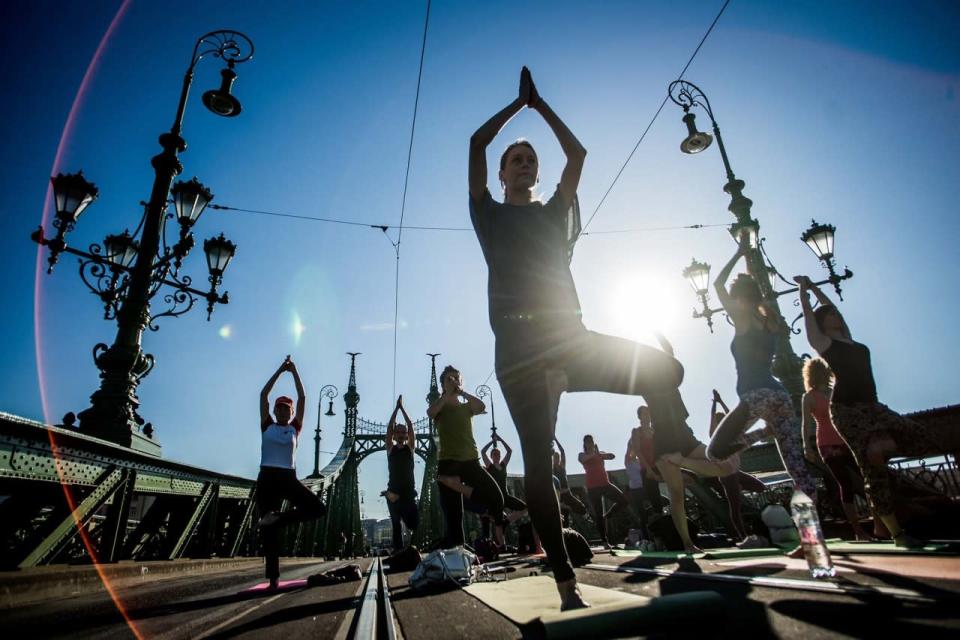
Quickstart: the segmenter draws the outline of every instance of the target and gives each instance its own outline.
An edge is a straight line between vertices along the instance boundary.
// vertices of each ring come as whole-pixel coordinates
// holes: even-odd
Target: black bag
[[[586,565],[592,560],[593,556],[589,543],[580,533],[573,529],[569,528],[563,528],[563,539],[571,564],[575,567],[580,567]]]
[[[474,551],[481,563],[493,562],[499,558],[499,547],[491,538],[479,537],[474,542]]]
[[[350,564],[332,570],[326,571],[311,575],[307,579],[307,585],[311,587],[344,583],[345,582],[358,581],[362,579],[362,571],[360,566],[356,564]]]
[[[683,551],[684,547],[683,542],[673,522],[672,517],[665,515],[659,515],[649,520],[648,525],[648,529],[651,535],[661,540],[668,551]],[[688,529],[691,539],[695,540],[699,532],[699,527],[692,521],[687,519]]]
[[[416,546],[411,545],[389,557],[386,562],[390,572],[400,572],[413,571],[419,564],[421,560],[421,556],[419,550]]]

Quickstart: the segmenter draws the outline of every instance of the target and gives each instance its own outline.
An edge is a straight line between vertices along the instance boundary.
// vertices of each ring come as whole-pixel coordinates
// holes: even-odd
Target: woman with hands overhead
[[[759,419],[763,419],[774,436],[783,462],[795,485],[816,502],[816,484],[808,469],[804,456],[800,425],[790,395],[772,373],[772,365],[779,334],[789,331],[776,309],[764,298],[753,276],[743,273],[738,275],[728,290],[726,284],[735,264],[753,250],[745,233],[734,255],[717,275],[714,285],[719,299],[734,325],[735,333],[731,346],[737,372],[737,391],[740,401],[722,420],[712,438],[708,448],[708,455],[715,459],[725,459],[747,447],[742,437],[745,431]]]
[[[460,372],[449,364],[440,375],[442,394],[427,410],[428,416],[434,420],[439,444],[437,478],[441,509],[444,515],[445,525],[444,548],[463,545],[465,541],[463,526],[463,499],[466,498],[484,508],[497,524],[502,525],[503,521],[504,498],[496,482],[480,464],[479,454],[472,430],[472,417],[485,411],[485,405],[480,399],[463,390],[463,384]]]
[[[582,598],[563,542],[559,507],[552,480],[551,449],[560,397],[564,391],[600,391],[645,396],[649,404],[662,402],[656,395],[679,385],[684,371],[677,361],[652,348],[586,330],[581,320],[581,310],[570,268],[574,245],[581,231],[577,190],[587,151],[539,93],[527,68],[521,70],[518,96],[488,120],[472,135],[468,152],[470,217],[488,267],[489,319],[496,339],[495,368],[501,388],[520,438],[529,513],[551,564],[564,610],[588,606]],[[544,204],[533,195],[540,178],[539,156],[531,143],[523,138],[510,144],[500,157],[497,176],[503,193],[503,202],[495,201],[488,188],[487,148],[508,121],[527,107],[538,113],[551,129],[566,159],[555,190]]]
[[[870,349],[865,345],[854,340],[841,313],[825,294],[806,276],[795,276],[800,289],[800,299],[804,315],[807,337],[810,344],[829,365],[835,377],[830,406],[834,425],[852,452],[864,476],[867,493],[875,510],[898,546],[910,547],[924,544],[905,532],[895,516],[892,486],[887,460],[894,456],[920,456],[942,453],[926,427],[895,412],[878,400]],[[812,292],[821,304],[814,310],[810,300]]]
[[[394,553],[403,548],[402,523],[411,531],[415,530],[419,523],[419,513],[416,499],[417,495],[414,476],[414,453],[416,444],[413,423],[402,404],[402,394],[398,399],[387,428],[386,440],[389,480],[385,495],[392,526],[392,540]],[[402,413],[403,422],[397,422],[397,413]]]
[[[511,511],[509,520],[512,522],[526,514],[527,506],[524,501],[508,493],[506,484],[507,476],[507,467],[512,457],[512,449],[499,435],[493,435],[491,439],[481,450],[481,456],[486,470],[496,482],[504,498],[504,508]],[[502,547],[504,543],[504,524],[505,520],[501,518],[500,523],[495,525],[495,542]],[[502,457],[500,450],[496,446],[497,442],[502,444],[506,453]],[[492,452],[488,453],[492,446]],[[497,519],[493,517],[495,524]]]
[[[280,531],[284,526],[323,516],[327,511],[319,497],[298,481],[295,466],[297,445],[303,422],[305,407],[305,391],[296,366],[288,355],[261,390],[259,403],[260,407],[261,452],[260,470],[257,481],[256,498],[261,516],[258,525],[262,529],[266,576],[270,583],[270,588],[277,588],[279,579],[279,541]],[[287,396],[280,396],[275,399],[271,417],[269,395],[280,376],[288,371],[293,378],[297,394],[296,404]],[[280,512],[284,499],[293,504],[294,508]]]

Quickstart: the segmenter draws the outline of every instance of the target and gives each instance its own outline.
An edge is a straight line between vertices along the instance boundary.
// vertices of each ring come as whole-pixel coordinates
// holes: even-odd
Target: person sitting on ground
[[[931,437],[926,427],[895,412],[878,400],[869,347],[853,339],[845,320],[835,305],[807,276],[797,276],[808,342],[829,365],[835,376],[836,381],[831,398],[831,413],[837,431],[849,447],[866,481],[866,490],[872,505],[892,536],[897,546],[906,547],[922,546],[924,542],[909,535],[895,516],[891,474],[886,462],[893,456],[928,456],[944,452]],[[814,311],[809,298],[812,291],[821,305]]]
[[[510,511],[509,522],[513,522],[527,514],[526,504],[518,498],[508,493],[506,484],[507,476],[507,467],[512,457],[512,448],[498,435],[493,435],[491,441],[487,443],[481,451],[481,456],[486,470],[490,476],[494,478],[503,495],[505,508]],[[495,525],[494,534],[496,543],[502,548],[504,544],[504,525],[505,519],[501,518],[500,523]],[[496,445],[499,441],[503,445],[506,455],[501,458],[501,452]],[[497,520],[492,517],[484,521],[487,528],[489,519]],[[492,447],[494,447],[488,458],[488,450]],[[483,537],[489,537],[486,532]]]
[[[403,406],[401,394],[388,424],[386,439],[389,479],[385,495],[392,526],[392,541],[394,552],[400,551],[403,547],[402,524],[406,524],[407,530],[414,531],[419,523],[419,516],[414,474],[414,454],[416,442],[413,424]],[[397,413],[402,413],[404,422],[397,423]]]
[[[275,373],[270,377],[260,393],[261,460],[256,489],[257,505],[262,516],[258,524],[262,531],[265,562],[265,572],[271,589],[277,588],[279,581],[280,532],[283,527],[323,516],[327,509],[319,497],[298,481],[296,474],[296,451],[305,411],[305,393],[299,372],[288,355]],[[274,416],[270,415],[269,395],[278,379],[285,372],[291,373],[297,393],[296,409],[292,398],[281,396],[274,401]],[[292,509],[281,512],[282,505],[285,500],[293,505]]]
[[[464,545],[465,539],[463,525],[464,497],[480,506],[501,525],[503,520],[504,498],[496,482],[480,464],[479,454],[472,430],[472,417],[486,411],[482,400],[464,391],[461,374],[456,368],[448,365],[439,376],[443,394],[427,409],[427,415],[434,420],[439,444],[437,478],[441,509],[444,515],[446,531],[441,545],[445,548]]]
[[[617,458],[614,454],[601,451],[594,441],[593,436],[588,434],[583,437],[583,452],[579,454],[578,458],[585,470],[585,482],[587,489],[588,499],[593,510],[594,520],[600,535],[602,544],[606,547],[610,548],[608,533],[608,519],[612,516],[628,506],[627,500],[620,489],[611,482],[605,468],[605,461]],[[609,510],[604,511],[603,497],[613,503]]]

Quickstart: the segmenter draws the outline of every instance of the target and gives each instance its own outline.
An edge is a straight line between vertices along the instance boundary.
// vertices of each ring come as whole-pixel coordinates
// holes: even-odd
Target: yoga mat
[[[695,559],[704,558],[708,555],[705,553],[695,553],[693,554],[685,552],[665,551],[654,551],[642,552],[638,550],[628,550],[614,549],[609,552],[615,556],[634,556],[650,558],[665,559],[682,559],[690,558]]]
[[[307,579],[298,579],[294,580],[280,580],[278,584],[278,588],[272,591],[274,593],[282,591],[290,590],[307,586]],[[239,592],[242,593],[249,593],[269,590],[269,582],[264,582]]]
[[[898,547],[892,542],[869,543],[865,542],[828,542],[827,547],[831,552],[841,554],[852,554],[856,553],[867,554],[889,554],[922,555],[960,555],[956,549],[951,549],[951,545],[941,545],[933,544],[920,548],[913,549]]]
[[[553,579],[544,575],[505,581],[475,583],[463,589],[519,626],[538,625],[543,629],[545,637],[552,639],[573,639],[613,637],[622,637],[625,628],[629,628],[631,635],[642,635],[658,629],[675,630],[704,624],[705,618],[721,618],[724,614],[723,598],[712,592],[692,592],[651,599],[633,594],[580,583],[581,592],[585,600],[591,604],[590,608],[560,613],[560,599]]]
[[[541,617],[551,614],[560,615],[560,597],[553,578],[549,576],[534,576],[493,582],[476,582],[464,588],[465,591],[518,625],[528,624]],[[628,603],[631,607],[646,604],[650,599],[641,596],[584,584],[580,584],[581,594],[595,609],[610,605]]]
[[[708,550],[705,554],[706,559],[719,560],[717,559],[740,558],[767,557],[783,557],[783,551],[779,548],[772,547],[768,548],[759,548],[749,549],[731,548]]]

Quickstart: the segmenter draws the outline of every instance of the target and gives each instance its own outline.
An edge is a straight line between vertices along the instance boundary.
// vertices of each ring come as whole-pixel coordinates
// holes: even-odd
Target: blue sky
[[[798,237],[813,218],[837,225],[837,260],[857,273],[845,286],[844,312],[856,336],[872,347],[881,398],[899,411],[956,403],[958,230],[954,190],[960,176],[954,150],[960,146],[960,48],[954,36],[960,12],[952,2],[810,2],[790,4],[733,0],[685,77],[706,90],[776,266],[786,274],[823,272]],[[184,70],[196,36],[223,26],[248,33],[257,46],[256,57],[239,68],[235,92],[245,107],[238,119],[218,119],[203,108],[198,97],[220,81],[215,60],[200,63],[185,119],[184,179],[196,175],[214,191],[218,204],[386,224],[398,223],[425,3],[237,3],[132,1],[122,16],[79,102],[72,135],[65,141],[60,171],[83,170],[102,192],[67,241],[80,248],[137,223],[139,201],[148,197],[157,135],[170,127]],[[392,407],[394,253],[381,231],[209,210],[194,229],[199,240],[223,232],[239,246],[224,283],[232,300],[208,324],[199,310],[144,336],[158,364],[139,389],[143,415],[155,424],[167,458],[252,477],[258,465],[257,395],[264,381],[288,352],[298,361],[311,399],[306,424],[315,425],[317,391],[330,382],[345,392],[349,351],[362,351],[357,365],[363,417],[385,421]],[[432,9],[405,218],[407,225],[467,227],[466,142],[477,126],[514,97],[520,66],[530,66],[540,91],[590,151],[578,195],[588,218],[722,3],[436,2]],[[43,419],[34,338],[35,249],[28,235],[39,224],[50,170],[83,75],[120,2],[80,5],[52,2],[8,2],[0,31],[0,71],[6,94],[0,128],[3,288],[6,293],[0,410]],[[578,244],[572,266],[589,328],[649,342],[657,326],[670,337],[688,371],[682,390],[692,413],[691,426],[704,439],[711,388],[735,400],[730,328],[721,320],[714,335],[689,316],[695,299],[679,273],[694,256],[719,268],[736,247],[722,228],[587,236]],[[401,258],[397,387],[416,417],[423,415],[430,351],[460,368],[472,389],[493,369],[493,339],[486,316],[486,269],[472,232],[405,231]],[[697,157],[680,154],[681,111],[666,106],[590,227],[590,231],[730,222],[722,165],[715,146]],[[65,256],[52,276],[42,276],[39,326],[50,420],[85,407],[98,382],[90,348],[116,332]],[[589,431],[605,449],[621,453],[638,401],[608,394],[576,394],[563,398],[557,432],[569,453]],[[530,111],[519,115],[491,146],[490,159],[519,135],[531,139],[540,153],[545,197],[559,177],[563,157],[544,122]],[[376,454],[360,468],[367,516],[384,517],[386,508],[374,498],[385,482],[385,458]],[[493,379],[499,431],[516,446],[516,434]],[[324,451],[338,446],[343,410],[338,399],[336,424],[324,424]],[[199,249],[187,259],[186,272],[205,283],[204,259]],[[312,468],[312,441],[305,440],[298,457],[301,472]],[[474,421],[482,445],[490,420]],[[794,349],[810,351],[800,335]]]

